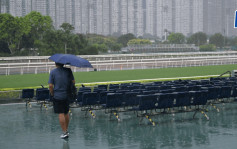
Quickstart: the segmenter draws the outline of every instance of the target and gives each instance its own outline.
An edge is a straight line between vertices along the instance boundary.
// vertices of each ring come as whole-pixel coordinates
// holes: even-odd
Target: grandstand
[[[199,52],[199,47],[198,47],[193,44],[143,44],[139,45],[135,44],[137,45],[128,45],[127,49],[127,53],[149,53],[168,52]]]

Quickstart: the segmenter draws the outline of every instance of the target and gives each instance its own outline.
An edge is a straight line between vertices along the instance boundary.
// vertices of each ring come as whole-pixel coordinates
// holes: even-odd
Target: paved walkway
[[[63,140],[59,138],[61,132],[57,117],[53,112],[51,107],[47,110],[44,109],[40,110],[39,105],[33,104],[32,108],[27,110],[23,104],[0,105],[1,118],[0,125],[0,132],[1,136],[0,143],[1,148],[12,149],[22,148],[27,149],[41,149],[45,148],[56,149],[76,149],[80,148],[85,149],[89,149],[93,148],[100,149],[152,149],[160,148],[167,149],[173,148],[177,149],[181,149],[185,148],[190,149],[198,149],[202,148],[209,149],[220,149],[225,148],[232,149],[236,149],[237,143],[237,121],[236,117],[237,113],[237,103],[231,103],[233,104],[218,105],[220,109],[219,113],[209,108],[208,116],[211,118],[208,122],[201,114],[197,115],[195,119],[192,119],[192,112],[172,115],[165,115],[154,117],[153,120],[158,124],[154,127],[148,124],[145,120],[143,125],[139,125],[139,120],[133,112],[120,114],[121,120],[122,121],[118,123],[115,119],[109,120],[109,116],[104,114],[104,111],[95,111],[96,115],[96,119],[88,118],[84,118],[84,112],[79,109],[72,109],[72,115],[69,129],[70,133],[70,137],[68,141]]]

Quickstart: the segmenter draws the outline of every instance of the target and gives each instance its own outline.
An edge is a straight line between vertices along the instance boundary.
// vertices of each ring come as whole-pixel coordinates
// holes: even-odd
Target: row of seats
[[[113,84],[107,85],[99,85],[95,87],[81,87],[77,92],[76,99],[70,99],[71,104],[75,105],[85,111],[85,116],[90,112],[94,119],[95,115],[91,110],[105,110],[106,114],[114,115],[120,122],[119,112],[134,111],[140,119],[140,123],[143,118],[148,119],[154,127],[156,122],[153,122],[150,116],[159,114],[168,113],[170,114],[176,112],[187,112],[194,111],[193,119],[198,111],[201,113],[208,119],[210,118],[205,114],[206,108],[205,106],[211,105],[218,111],[219,109],[214,106],[213,103],[218,103],[225,102],[225,100],[234,99],[237,97],[237,78],[212,78],[204,80],[181,80],[160,82],[144,83],[145,84],[139,83]],[[50,102],[52,101],[49,95],[49,90],[46,88],[40,88],[38,89],[26,89],[22,90],[22,98],[25,98],[27,104],[33,98],[41,102],[41,109],[43,105],[47,110],[46,102]]]
[[[114,92],[109,91],[95,92],[85,92],[80,95],[82,96],[78,96],[78,100],[77,101],[80,106],[85,106],[102,105],[103,107],[110,108],[133,106],[141,105],[141,104],[146,101],[143,100],[149,100],[149,98],[154,102],[154,106],[156,104],[158,109],[159,108],[165,108],[178,107],[196,105],[204,105],[206,104],[208,100],[216,100],[220,98],[228,98],[232,97],[231,91],[230,87],[212,87],[208,88],[204,88],[196,91],[172,92],[164,90],[165,92],[146,91],[142,92],[135,92],[131,91],[121,92],[120,91]],[[216,91],[218,91],[217,90],[221,91],[219,95]],[[225,89],[227,88],[228,90]]]
[[[28,99],[29,100],[34,98],[38,101],[51,101],[50,95],[49,93],[49,89],[47,88],[40,88],[36,89],[36,91],[33,89],[23,89],[22,92],[22,96],[20,96],[24,99]],[[36,92],[36,94],[34,93]]]
[[[147,96],[154,95],[158,98],[159,97],[165,96],[166,101],[172,98],[174,104],[170,107],[186,106],[191,105],[202,105],[206,104],[206,101],[210,100],[214,100],[233,97],[237,97],[237,87],[224,84],[218,84],[218,87],[214,84],[209,85],[205,85],[187,86],[188,85],[178,86],[165,86],[166,90],[160,90],[161,86],[147,86],[142,89],[135,89],[130,86],[129,85],[130,91],[127,87],[127,90],[122,90],[125,88],[120,88],[116,90],[109,90],[98,88],[93,91],[85,89],[79,89],[78,96],[76,102],[80,104],[80,106],[97,105],[102,105],[106,104],[105,107],[132,106],[138,105],[140,103],[139,100]],[[206,94],[204,98],[196,97],[196,93],[197,95]]]
[[[93,106],[101,106],[101,108],[133,107],[132,111],[133,110],[165,109],[167,108],[178,107],[204,105],[209,101],[216,101],[217,99],[221,99],[233,97],[237,97],[237,78],[213,78],[206,80],[181,80],[161,82],[155,82],[144,84],[140,83],[122,84],[100,85],[94,88],[84,87],[79,88],[77,96],[77,99],[70,99],[71,103],[75,103],[80,106],[89,108],[93,110]],[[36,90],[36,94],[35,99],[38,101],[50,101],[49,90],[46,88],[40,88]],[[22,92],[22,97],[27,99],[34,98],[34,89],[23,89]]]

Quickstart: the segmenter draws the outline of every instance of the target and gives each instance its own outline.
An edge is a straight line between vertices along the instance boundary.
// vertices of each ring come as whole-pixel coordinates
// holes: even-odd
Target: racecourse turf
[[[81,83],[102,82],[113,81],[132,80],[149,79],[162,78],[185,77],[196,76],[215,75],[219,75],[227,71],[231,71],[237,69],[237,65],[219,65],[215,66],[211,66],[193,67],[171,68],[150,69],[128,70],[105,71],[78,72],[75,72],[74,75],[76,82],[77,83]],[[47,86],[47,85],[49,74],[26,74],[22,75],[11,75],[7,76],[1,75],[0,78],[0,90],[22,89],[23,88],[35,88],[41,86],[39,85]]]

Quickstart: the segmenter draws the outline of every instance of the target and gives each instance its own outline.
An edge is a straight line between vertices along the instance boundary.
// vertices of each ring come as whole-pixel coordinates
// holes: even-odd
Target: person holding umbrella
[[[49,87],[50,93],[53,96],[54,100],[53,99],[54,107],[54,111],[59,114],[59,120],[63,133],[60,137],[64,139],[69,137],[68,129],[69,121],[69,113],[68,115],[69,109],[69,98],[72,98],[72,92],[74,92],[75,80],[72,73],[71,69],[63,67],[65,65],[64,64],[73,66],[81,68],[93,68],[89,61],[85,59],[75,55],[69,54],[55,54],[48,58],[55,62],[57,68],[51,71],[48,83],[49,83]]]
[[[74,77],[70,68],[68,68],[62,67],[65,65],[60,63],[54,63],[56,64],[56,68],[51,71],[50,74],[48,83],[49,85],[49,89],[50,93],[53,98],[53,102],[54,112],[58,114],[59,114],[59,122],[63,132],[61,136],[59,136],[63,139],[68,138],[69,136],[68,130],[69,122],[69,91],[71,84],[75,85],[75,81]]]

